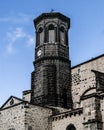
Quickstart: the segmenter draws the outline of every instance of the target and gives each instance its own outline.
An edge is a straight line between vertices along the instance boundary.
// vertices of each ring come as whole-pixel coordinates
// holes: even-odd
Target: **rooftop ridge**
[[[98,56],[90,59],[86,61],[83,62],[71,67],[71,69],[73,69],[79,66],[87,63],[95,60],[100,58],[104,56],[104,54],[102,54]]]

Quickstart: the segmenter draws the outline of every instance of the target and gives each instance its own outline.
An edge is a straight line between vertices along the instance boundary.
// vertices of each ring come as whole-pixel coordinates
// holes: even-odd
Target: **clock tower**
[[[67,108],[72,108],[72,104],[71,87],[71,71],[69,55],[68,36],[68,30],[70,27],[70,19],[62,14],[53,12],[49,13],[44,13],[37,17],[34,21],[34,25],[36,29],[36,43],[35,52],[34,67],[34,71],[32,72],[31,79],[31,90],[32,88],[31,101],[32,103],[44,106],[53,106]]]

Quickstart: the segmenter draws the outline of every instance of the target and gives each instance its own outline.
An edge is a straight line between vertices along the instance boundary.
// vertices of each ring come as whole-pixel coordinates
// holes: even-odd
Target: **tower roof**
[[[61,19],[61,20],[66,22],[69,23],[70,23],[70,18],[69,18],[66,16],[58,12],[51,12],[49,13],[43,13],[35,19],[34,18],[34,23],[35,25],[43,19],[45,19],[49,18],[47,19],[52,18],[57,18]]]

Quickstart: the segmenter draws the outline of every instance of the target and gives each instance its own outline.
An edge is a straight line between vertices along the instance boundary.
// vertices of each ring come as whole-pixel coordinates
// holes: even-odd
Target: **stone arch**
[[[68,33],[65,25],[61,25],[60,28],[60,42],[63,44],[68,45]]]
[[[76,130],[75,126],[73,124],[69,124],[66,128],[66,130]]]
[[[67,29],[67,28],[66,24],[62,23],[59,24],[60,29],[62,26],[66,31]]]
[[[65,44],[65,27],[61,26],[60,29],[60,42],[63,44]]]
[[[36,34],[36,46],[37,46],[43,43],[44,41],[44,33],[43,29],[44,31],[43,26],[39,26],[37,29]]]
[[[39,29],[40,28],[44,28],[44,24],[40,23],[42,24],[37,25],[36,28],[37,32]]]
[[[80,98],[80,102],[83,97],[84,96],[88,94],[89,94],[93,93],[94,89],[96,92],[96,87],[92,87],[94,88],[89,88],[83,92],[83,93]]]
[[[44,41],[44,37],[43,28],[41,26],[38,31],[38,36],[39,44],[42,44]]]
[[[47,41],[50,43],[54,43],[55,41],[55,29],[54,24],[50,23],[47,28],[46,33]]]
[[[55,28],[56,27],[58,26],[57,22],[53,21],[49,21],[45,23],[45,27],[47,27],[51,24],[53,24]]]
[[[54,29],[54,25],[52,24],[51,23],[48,27],[49,31],[50,30]]]
[[[43,32],[43,28],[41,26],[38,30],[39,33]]]
[[[57,41],[58,35],[57,37],[58,31],[58,26],[56,22],[52,21],[48,22],[45,24],[45,42],[53,43],[57,42]]]
[[[63,26],[61,26],[60,29],[63,33],[65,31],[65,27]]]

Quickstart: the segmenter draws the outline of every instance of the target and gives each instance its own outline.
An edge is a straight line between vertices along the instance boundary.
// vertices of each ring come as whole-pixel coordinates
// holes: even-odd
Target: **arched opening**
[[[66,130],[76,130],[75,126],[72,124],[71,124],[67,126]]]
[[[66,29],[65,31],[65,29],[62,25],[60,28],[60,42],[63,44],[68,45],[68,33]]]
[[[63,26],[61,27],[60,28],[60,40],[62,44],[65,44],[65,30]]]
[[[44,37],[43,28],[41,26],[38,30],[37,28],[36,35],[36,46],[38,46],[44,42]]]
[[[41,26],[38,31],[38,38],[39,44],[42,44],[44,41],[43,28]]]
[[[50,24],[48,28],[48,42],[50,43],[54,43],[55,41],[55,30],[54,25]]]

